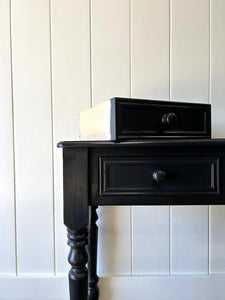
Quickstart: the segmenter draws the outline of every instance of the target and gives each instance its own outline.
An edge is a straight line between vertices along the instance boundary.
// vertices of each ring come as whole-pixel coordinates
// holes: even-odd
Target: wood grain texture
[[[129,96],[130,85],[129,82],[129,16],[129,0],[113,0],[115,1],[107,0],[92,0],[91,21],[91,33],[92,37],[91,41],[92,45],[92,86],[93,106],[103,101],[116,96],[125,97]]]
[[[54,270],[53,220],[52,152],[51,117],[50,63],[49,32],[49,1],[33,0],[35,1],[23,0],[20,1],[12,0],[12,44],[14,96],[15,136],[15,160],[16,182],[17,217],[18,266],[18,270],[19,274],[42,273],[48,273],[53,274]]]
[[[171,0],[171,26],[170,30],[171,48],[171,76],[170,80],[171,84],[171,99],[176,100],[192,101],[193,100],[200,102],[208,101],[208,90],[209,68],[209,0],[192,0],[188,1],[184,0]]]
[[[64,189],[63,187],[64,196],[63,194],[64,208],[63,210],[64,214],[64,223],[69,229],[73,230],[78,231],[83,228],[88,226],[88,197],[89,193],[88,188],[88,148],[65,148],[63,151],[63,181]]]
[[[131,3],[131,83],[132,97],[152,99],[162,99],[169,100],[169,0],[132,0]]]
[[[14,213],[15,215],[14,206],[14,184],[13,137],[12,103],[11,80],[11,68],[10,45],[10,8],[9,1],[5,0],[0,1],[0,138],[2,142],[0,149],[0,226],[0,240],[2,241],[0,249],[0,274],[15,274],[16,270],[15,247],[15,226]]]
[[[67,243],[70,248],[68,259],[68,261],[71,266],[68,276],[69,280],[70,298],[71,300],[75,299],[86,300],[88,299],[88,271],[87,267],[88,259],[88,253],[86,247],[88,243],[89,229],[88,230],[89,220],[88,197],[89,193],[88,188],[88,148],[65,148],[63,151],[63,198],[64,224],[66,225],[68,233],[67,235],[68,239]]]
[[[211,1],[211,22],[210,26],[211,36],[211,79],[210,94],[212,106],[212,131],[213,137],[225,137],[225,123],[224,114],[225,104],[224,100],[225,96],[225,86],[224,82],[225,74],[225,2],[222,0]],[[209,272],[216,274],[225,272],[225,222],[224,224],[225,216],[225,206],[210,206],[209,219],[210,223],[209,232]]]
[[[89,0],[66,1],[53,0],[51,8],[52,50],[52,90],[53,98],[54,156],[54,179],[55,201],[55,233],[56,274],[68,272],[67,258],[68,254],[68,248],[66,244],[66,230],[63,224],[63,210],[62,173],[62,152],[56,148],[56,144],[60,139],[69,140],[73,140],[78,138],[79,134],[79,122],[78,118],[79,112],[88,109],[90,105],[90,42],[89,19]]]

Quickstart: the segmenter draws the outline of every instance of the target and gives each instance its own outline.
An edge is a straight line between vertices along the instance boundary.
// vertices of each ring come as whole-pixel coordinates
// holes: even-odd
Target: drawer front
[[[197,156],[193,157],[99,157],[99,196],[108,196],[151,195],[177,195],[181,194],[190,195],[204,195],[219,194],[219,157],[204,157]]]
[[[134,139],[140,139],[152,137],[192,137],[211,138],[211,110],[210,105],[202,104],[180,103],[174,102],[134,100],[128,101],[118,99],[116,108],[117,124],[117,140]]]

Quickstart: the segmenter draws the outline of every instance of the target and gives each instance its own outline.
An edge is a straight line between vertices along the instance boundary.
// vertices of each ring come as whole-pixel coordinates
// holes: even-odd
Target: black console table
[[[113,142],[83,142],[79,141],[73,142],[60,142],[57,146],[63,148],[64,210],[64,222],[68,230],[68,245],[70,246],[69,261],[71,268],[69,273],[70,300],[97,300],[99,296],[98,284],[98,277],[96,273],[97,261],[97,243],[98,229],[96,224],[97,218],[96,208],[100,205],[192,205],[225,204],[225,139],[196,139],[158,140],[154,139],[143,141],[133,141],[117,143]],[[91,206],[91,215],[89,228],[89,206]],[[88,269],[85,267],[88,261]],[[88,253],[85,247],[88,246]]]

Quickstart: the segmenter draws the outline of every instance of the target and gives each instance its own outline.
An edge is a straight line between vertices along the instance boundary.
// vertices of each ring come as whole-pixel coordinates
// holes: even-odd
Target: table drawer
[[[149,100],[119,98],[117,97],[104,102],[84,112],[80,113],[80,138],[83,140],[110,140],[119,142],[129,140],[139,140],[157,138],[165,138],[169,139],[174,138],[211,138],[211,107],[209,104],[189,103]]]
[[[219,157],[210,157],[193,156],[191,157],[99,157],[99,196],[112,196],[116,195],[120,196],[139,195],[155,195],[159,194],[164,195],[176,195],[183,194],[188,195],[199,194],[204,195],[219,194]]]
[[[137,100],[130,101],[126,101],[121,98],[115,98],[116,102],[116,106],[117,140],[135,139],[139,139],[155,137],[163,138],[180,137],[186,137],[211,138],[211,110],[210,105],[203,104],[185,103],[174,102]]]

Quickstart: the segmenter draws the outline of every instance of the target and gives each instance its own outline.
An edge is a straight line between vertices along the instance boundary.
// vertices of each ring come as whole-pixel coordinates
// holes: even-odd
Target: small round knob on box
[[[155,170],[153,173],[153,179],[158,183],[163,183],[166,179],[167,177],[166,172],[165,172],[161,170]]]
[[[177,119],[177,117],[175,113],[171,112],[167,114],[164,114],[162,117],[162,122],[163,124],[172,125],[176,123]]]

